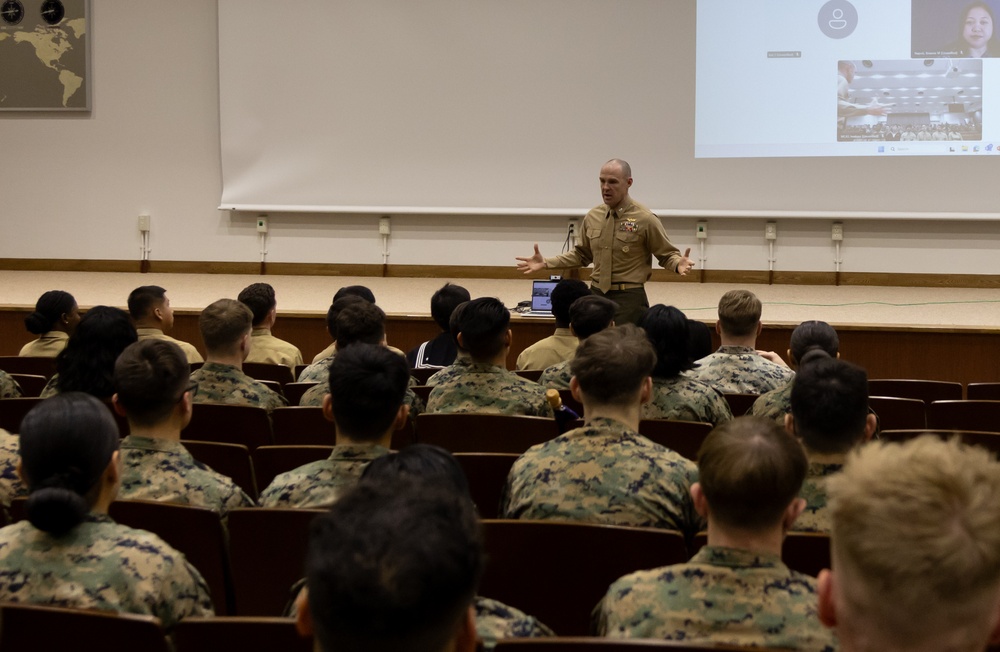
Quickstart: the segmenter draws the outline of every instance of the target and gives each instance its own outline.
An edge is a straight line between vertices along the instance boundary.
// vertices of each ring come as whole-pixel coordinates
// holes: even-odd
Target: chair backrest
[[[242,366],[242,371],[252,378],[262,381],[272,381],[276,382],[281,386],[294,381],[293,371],[288,365],[265,363],[256,363],[244,362]]]
[[[240,444],[252,450],[261,445],[268,445],[272,443],[271,424],[266,410],[260,407],[239,405],[196,403],[193,407],[191,421],[182,432],[182,438],[186,440],[196,440]]]
[[[293,372],[294,376],[296,380],[300,377],[302,373],[309,365],[307,364],[301,364],[299,365],[295,365]]]
[[[904,442],[926,434],[930,434],[946,440],[957,437],[965,444],[979,446],[990,451],[995,455],[1000,456],[1000,432],[989,432],[954,430],[939,430],[917,429],[915,430],[887,430],[880,433],[881,439],[892,442]]]
[[[545,369],[525,369],[523,370],[516,370],[514,373],[520,377],[533,382],[537,383]]]
[[[966,398],[969,400],[1000,400],[1000,383],[994,382],[986,382],[982,383],[968,383],[966,387]]]
[[[21,421],[27,413],[36,405],[44,399],[36,397],[22,398],[0,399],[0,428],[6,430],[11,433],[19,433]]]
[[[168,652],[169,648],[159,620],[153,616],[22,604],[5,603],[0,605],[0,650],[61,650],[86,649],[91,645],[105,652]]]
[[[32,357],[10,356],[0,356],[0,369],[9,373],[16,373],[36,375],[41,375],[48,379],[56,373],[56,359],[53,357]]]
[[[329,457],[333,449],[332,445],[322,446],[277,445],[275,446],[261,446],[254,450],[252,454],[255,473],[258,484],[261,491],[268,487],[277,475],[294,469],[309,463]]]
[[[782,549],[782,561],[791,569],[816,578],[821,570],[830,568],[830,538],[828,534],[809,532],[790,532],[786,534]],[[707,542],[707,535],[704,531],[695,535],[692,541],[692,552],[697,553]]]
[[[522,453],[532,446],[552,439],[560,434],[554,418],[514,415],[484,414],[430,414],[424,413],[417,416],[417,441],[440,446],[452,452],[471,452]]]
[[[645,437],[676,452],[689,460],[696,461],[698,452],[702,444],[712,430],[714,425],[708,423],[685,421],[677,421],[657,419],[642,419],[639,425],[639,433]]]
[[[927,407],[927,428],[939,430],[960,430],[994,432],[1000,432],[1000,401],[970,400],[966,401],[958,400],[933,401]]]
[[[422,385],[418,385],[410,388],[423,402],[426,405],[428,401],[430,394],[433,389],[433,386]]]
[[[723,394],[723,398],[727,401],[733,415],[737,417],[746,415],[759,396],[758,394],[738,393],[732,394]]]
[[[216,617],[214,618],[186,618],[178,622],[173,631],[173,639],[176,652],[216,652],[220,650],[267,650],[295,652],[313,652],[313,638],[302,638],[298,633],[294,620],[286,618],[268,617]]]
[[[911,379],[869,379],[869,395],[917,399],[928,403],[939,400],[962,400],[962,384],[957,382]]]
[[[688,652],[727,651],[747,651],[751,649],[761,650],[763,648],[746,648],[706,644],[702,645],[681,642],[644,639],[614,639],[590,637],[549,637],[545,638],[524,638],[499,640],[493,649],[497,652],[635,652],[651,651]]]
[[[418,385],[426,385],[426,381],[436,372],[441,370],[437,368],[411,368],[409,371],[411,377],[415,379]]]
[[[312,445],[327,446],[333,444],[335,433],[334,425],[324,417],[321,407],[311,406],[295,406],[274,409],[271,414],[275,445]]]
[[[235,590],[237,614],[243,616],[280,616],[292,596],[290,590],[293,584],[305,576],[304,565],[308,542],[309,525],[316,516],[327,510],[240,508],[231,511],[228,518],[233,584]]]
[[[925,403],[919,399],[881,396],[869,396],[869,408],[878,416],[879,430],[892,429],[913,429],[926,427],[926,415],[927,407]]]
[[[454,456],[463,470],[467,479],[472,498],[478,509],[481,518],[488,519],[494,519],[498,517],[501,494],[513,463],[518,459],[519,455],[506,453],[456,453]]]
[[[262,379],[256,381],[258,382],[277,394],[284,396],[283,395],[283,388],[281,384],[276,381],[272,380],[266,380]]]
[[[34,374],[10,373],[9,376],[17,382],[21,389],[23,397],[38,397],[46,385],[48,380],[45,376]]]
[[[306,392],[317,384],[316,382],[292,382],[294,383],[289,383],[284,386],[284,394],[290,406],[298,406],[303,396]]]
[[[630,572],[684,562],[689,557],[683,536],[677,531],[546,521],[483,520],[488,563],[480,588],[480,595],[500,601],[532,615],[561,635],[582,637],[590,633],[590,612],[603,597],[611,583]]]
[[[205,464],[217,472],[230,478],[255,501],[259,493],[249,449],[243,445],[213,442],[183,440],[182,443],[195,459]]]

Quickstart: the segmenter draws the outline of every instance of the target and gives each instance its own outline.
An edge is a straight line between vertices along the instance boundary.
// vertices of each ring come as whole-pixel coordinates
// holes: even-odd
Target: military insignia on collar
[[[632,233],[636,233],[638,230],[638,225],[635,219],[627,219],[622,221],[619,225],[619,231],[623,232]]]

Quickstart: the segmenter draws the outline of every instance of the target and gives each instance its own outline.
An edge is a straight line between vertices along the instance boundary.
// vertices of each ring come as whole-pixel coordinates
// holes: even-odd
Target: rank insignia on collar
[[[636,233],[638,230],[638,225],[635,219],[628,219],[623,221],[619,225],[619,231],[623,232],[632,233]]]

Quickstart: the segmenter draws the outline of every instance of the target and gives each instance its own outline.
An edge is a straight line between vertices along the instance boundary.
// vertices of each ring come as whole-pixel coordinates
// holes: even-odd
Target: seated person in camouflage
[[[451,364],[432,374],[425,383],[426,386],[436,386],[439,382],[449,381],[461,374],[469,360],[469,355],[467,351],[463,351],[457,344],[458,324],[458,319],[463,308],[468,302],[461,303],[453,310],[449,320],[449,329],[451,337],[456,344],[457,353],[455,361]],[[456,363],[464,361],[461,365]]]
[[[798,369],[801,361],[808,352],[817,349],[824,351],[831,357],[839,358],[839,338],[835,330],[826,322],[816,320],[803,322],[793,330],[790,340],[790,347],[787,352],[792,368]],[[784,385],[761,395],[753,404],[749,414],[774,419],[784,425],[785,417],[791,410],[790,399],[794,378]]]
[[[171,330],[174,324],[174,314],[164,288],[157,286],[141,286],[132,291],[127,300],[129,313],[135,324],[138,334],[139,340],[154,339],[167,341],[177,344],[183,351],[189,363],[199,363],[203,361],[202,356],[192,344],[169,337],[165,332]]]
[[[318,508],[330,506],[348,489],[354,485],[368,462],[388,453],[392,434],[406,423],[408,408],[403,401],[409,378],[409,371],[404,359],[382,346],[359,343],[341,349],[331,362],[327,391],[323,400],[323,415],[333,423],[334,449],[329,458],[308,464],[277,476],[271,484],[260,493],[260,504],[265,507]]]
[[[694,533],[701,524],[694,513],[689,490],[698,475],[695,464],[676,453],[638,434],[641,404],[649,400],[652,384],[650,374],[656,363],[655,351],[640,328],[630,324],[601,331],[583,340],[572,363],[571,392],[584,406],[586,424],[528,450],[513,465],[502,493],[500,518],[576,521],[604,524],[666,528]]]
[[[27,519],[0,529],[0,601],[143,614],[157,617],[168,630],[180,619],[189,616],[206,617],[215,615],[206,582],[185,557],[154,534],[117,524],[106,513],[116,497],[120,481],[119,433],[111,413],[98,399],[82,393],[68,392],[42,402],[25,416],[21,430],[21,475],[31,492],[25,507]]]
[[[66,348],[56,356],[56,374],[52,376],[41,393],[42,399],[64,392],[85,392],[103,400],[109,400],[114,392],[113,374],[115,361],[122,351],[138,339],[137,333],[128,314],[119,308],[104,306],[96,306],[87,311],[69,338]]]
[[[588,285],[577,279],[563,279],[558,282],[550,294],[552,314],[555,319],[555,330],[554,334],[530,345],[521,352],[516,361],[515,370],[533,369],[545,369],[557,363],[571,360],[579,343],[578,337],[570,330],[570,307],[579,298],[592,295]]]
[[[870,443],[850,455],[843,472],[830,479],[832,535],[831,568],[819,574],[819,615],[824,624],[836,630],[843,652],[979,652],[1000,641],[1000,466],[993,455],[985,450],[927,435],[903,444]]]
[[[273,287],[266,283],[254,283],[242,290],[238,296],[238,300],[249,308],[253,314],[252,347],[246,362],[287,365],[294,372],[295,366],[303,364],[303,358],[299,349],[290,343],[273,336],[271,332],[276,320],[276,299]]]
[[[804,356],[791,391],[791,413],[786,415],[784,424],[787,431],[797,437],[803,445],[809,461],[808,472],[800,495],[806,502],[805,509],[793,526],[793,530],[829,533],[831,528],[826,485],[829,477],[840,472],[849,453],[869,440],[875,432],[877,419],[868,409],[868,380],[865,370],[852,364],[829,357],[824,350],[814,350]]]
[[[0,370],[0,399],[15,398],[21,397],[23,392],[20,386],[12,376],[5,371]]]
[[[305,382],[326,383],[330,362],[335,354],[337,337],[336,319],[341,310],[352,304],[364,303],[363,299],[354,295],[347,295],[335,301],[327,311],[326,320],[327,331],[333,340],[333,344],[324,351],[324,356],[307,366],[299,375],[298,382]]]
[[[252,314],[246,306],[232,299],[220,299],[204,309],[199,318],[199,325],[207,353],[207,359],[203,366],[191,374],[191,381],[197,384],[193,397],[195,403],[206,403],[244,405],[264,408],[269,412],[275,408],[287,405],[285,399],[266,386],[243,373],[242,365],[252,347],[251,330]]]
[[[119,357],[115,366],[115,383],[117,391],[112,400],[117,413],[128,419],[130,434],[121,441],[122,469],[120,499],[147,500],[204,507],[220,513],[224,517],[231,508],[255,506],[255,502],[229,478],[214,471],[194,458],[180,442],[182,429],[190,422],[192,410],[189,365],[181,349],[171,342],[153,339],[139,342],[128,347]]]
[[[346,286],[339,289],[335,294],[331,303],[331,307],[343,299],[349,297],[354,297],[359,298],[371,304],[376,304],[375,298],[371,290],[364,286],[356,285],[358,286]],[[331,358],[334,354],[337,336],[335,332],[329,329],[329,323],[330,319],[328,313],[328,330],[333,340],[329,346],[314,357],[312,361],[313,364]],[[404,352],[397,348],[388,345],[389,350],[405,357]],[[312,380],[300,377],[298,382],[312,382]],[[316,380],[316,382],[324,382],[321,380]]]
[[[463,304],[455,311],[456,341],[460,350],[467,353],[468,357],[460,357],[450,368],[452,376],[435,386],[428,399],[427,409],[428,413],[482,413],[552,417],[552,409],[546,400],[544,390],[540,385],[520,377],[505,368],[512,335],[509,327],[510,313],[497,298],[479,298]]]
[[[715,428],[701,447],[698,460],[700,480],[690,488],[696,509],[708,521],[708,542],[689,562],[625,575],[611,585],[596,611],[598,634],[614,638],[656,638],[698,644],[788,648],[812,652],[831,652],[837,649],[836,637],[821,625],[817,611],[817,580],[789,569],[780,559],[784,535],[804,505],[798,495],[808,464],[801,446],[773,421],[755,417],[740,417]]]
[[[614,315],[619,305],[609,299],[591,294],[575,300],[569,310],[570,320],[570,330],[580,342],[592,335],[614,325]],[[537,383],[548,389],[569,389],[572,376],[571,367],[572,358],[545,368]]]
[[[785,384],[794,374],[775,352],[756,351],[756,340],[763,328],[760,319],[762,310],[761,301],[752,293],[745,290],[733,290],[724,294],[719,303],[716,328],[721,340],[721,346],[716,352],[697,361],[699,366],[686,373],[691,377],[714,387],[722,393],[762,394]]]
[[[465,288],[448,282],[431,296],[431,316],[442,332],[438,336],[415,347],[405,354],[410,368],[443,368],[453,363],[457,355],[457,347],[451,334],[449,325],[451,315],[458,305],[470,300],[470,294]]]
[[[733,416],[728,404],[718,390],[683,373],[696,367],[689,353],[689,321],[681,311],[674,307],[657,304],[649,309],[639,322],[657,353],[657,363],[652,373],[653,379],[652,395],[650,401],[642,406],[642,418],[693,421],[719,425],[731,420]]]
[[[17,468],[20,462],[19,445],[19,439],[17,435],[12,435],[4,429],[0,429],[0,506],[5,514],[9,517],[9,511],[12,499],[16,497],[27,495],[27,488],[18,475]]]

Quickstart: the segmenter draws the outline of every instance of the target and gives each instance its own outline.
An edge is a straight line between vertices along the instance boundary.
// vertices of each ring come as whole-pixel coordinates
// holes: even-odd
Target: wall
[[[257,261],[260,253],[253,215],[234,215],[216,210],[221,194],[219,143],[216,3],[205,0],[177,0],[171,3],[97,0],[92,3],[92,26],[94,111],[88,117],[0,113],[0,196],[4,197],[0,226],[0,258],[138,260],[140,240],[136,224],[139,213],[152,214],[152,261]],[[870,221],[846,222],[842,271],[866,272],[998,274],[998,231],[992,222]],[[396,216],[392,223],[389,264],[509,266],[515,255],[527,255],[536,240],[547,254],[557,253],[566,234],[564,217]],[[377,216],[272,215],[268,261],[277,262],[381,264],[381,240],[377,233]],[[768,267],[763,219],[708,219],[707,269],[764,270]],[[830,271],[834,269],[829,220],[779,220],[775,270]],[[697,248],[694,219],[668,218],[667,228],[677,246]],[[853,178],[846,158],[843,177],[830,180],[848,193],[860,184],[906,185],[907,179]],[[633,195],[641,202],[643,184],[656,183],[637,170]],[[596,176],[600,161],[594,161],[594,195],[580,198],[581,206],[598,202]],[[449,193],[448,179],[439,180],[441,194]],[[948,193],[948,179],[941,178],[941,192]]]

